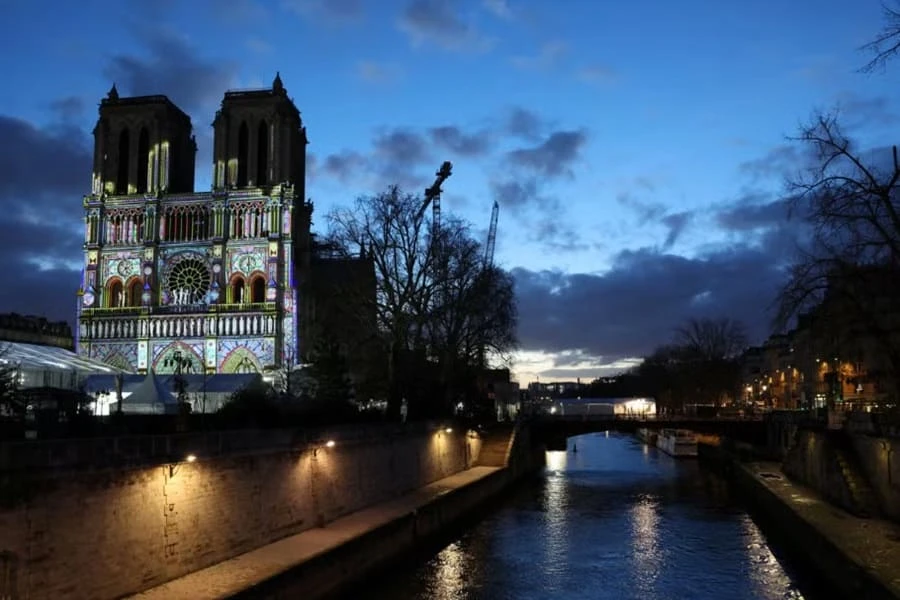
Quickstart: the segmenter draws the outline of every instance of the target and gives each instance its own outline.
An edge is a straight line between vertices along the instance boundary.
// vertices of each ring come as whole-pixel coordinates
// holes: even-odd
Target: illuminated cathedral
[[[84,198],[84,278],[78,294],[78,352],[133,372],[258,373],[295,364],[298,360],[298,333],[301,323],[297,286],[308,270],[312,205],[305,198],[306,132],[299,113],[278,75],[269,89],[226,92],[214,121],[212,190],[194,193],[195,144],[190,117],[164,96],[119,97],[115,85],[101,102],[95,133],[92,193]]]

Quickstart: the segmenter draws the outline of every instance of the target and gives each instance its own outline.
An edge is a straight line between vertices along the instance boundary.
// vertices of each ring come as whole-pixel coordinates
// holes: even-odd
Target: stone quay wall
[[[439,425],[351,428],[314,434],[282,431],[218,433],[124,439],[19,443],[0,448],[0,598],[115,598],[144,590],[425,485],[470,467],[478,459],[478,438]],[[94,455],[106,448],[105,462]]]

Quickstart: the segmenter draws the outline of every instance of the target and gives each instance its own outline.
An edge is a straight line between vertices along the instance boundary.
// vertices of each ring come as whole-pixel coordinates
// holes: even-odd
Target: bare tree
[[[468,226],[459,219],[445,216],[438,232],[420,213],[422,197],[403,193],[395,186],[376,196],[359,198],[352,208],[333,211],[329,217],[331,238],[344,248],[364,248],[375,265],[376,293],[373,299],[379,329],[384,335],[389,349],[388,374],[389,400],[394,408],[399,405],[400,383],[397,371],[402,353],[410,350],[440,365],[445,386],[454,379],[457,366],[472,367],[484,348],[501,355],[510,351],[515,343],[516,312],[512,283],[509,275],[496,268],[485,268],[482,247],[472,237]]]
[[[882,5],[885,23],[880,33],[870,42],[864,45],[862,49],[873,54],[873,58],[861,68],[863,72],[871,72],[878,68],[883,67],[892,59],[900,53],[900,0],[895,0],[896,7],[891,7],[886,4]]]
[[[747,342],[747,338],[743,325],[738,322],[728,318],[716,319],[703,318],[705,319],[691,319],[675,330],[675,345],[689,358],[709,361],[727,359],[732,359],[745,349]]]
[[[900,167],[896,146],[864,153],[841,130],[836,113],[819,115],[801,131],[796,141],[811,150],[811,165],[786,184],[786,192],[794,212],[799,212],[809,228],[809,238],[801,247],[791,268],[789,280],[779,294],[776,328],[784,330],[795,316],[815,310],[824,317],[820,322],[831,328],[828,335],[836,346],[838,338],[867,336],[877,343],[896,379],[900,369],[900,343],[893,323],[900,300],[900,189]]]
[[[517,310],[512,279],[508,273],[496,267],[486,265],[483,259],[484,250],[481,244],[472,237],[469,227],[458,219],[445,220],[436,252],[434,294],[429,304],[428,335],[429,344],[436,354],[450,360],[463,362],[466,366],[486,366],[485,354],[490,353],[505,362],[516,345]]]

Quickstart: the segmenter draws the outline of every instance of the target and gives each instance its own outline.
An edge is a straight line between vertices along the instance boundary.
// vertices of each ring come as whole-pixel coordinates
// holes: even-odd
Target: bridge
[[[682,415],[660,415],[596,414],[574,415],[538,414],[527,417],[535,440],[543,442],[549,450],[565,449],[567,438],[594,432],[613,431],[634,434],[639,428],[656,429],[670,428],[675,429],[686,429],[702,434],[723,436],[734,440],[756,445],[765,445],[767,441],[767,423],[762,416],[706,417]]]

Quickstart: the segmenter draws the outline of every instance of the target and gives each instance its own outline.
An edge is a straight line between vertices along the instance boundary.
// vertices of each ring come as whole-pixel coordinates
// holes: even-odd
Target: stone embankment
[[[834,592],[834,597],[895,600],[900,598],[900,525],[882,517],[886,514],[879,506],[879,496],[861,473],[865,470],[845,438],[826,432],[814,433],[799,431],[796,442],[785,457],[784,463],[752,460],[743,451],[741,458],[725,446],[717,448],[708,446],[701,448],[701,458],[717,463],[727,473],[742,497],[750,506],[764,532],[794,561],[815,573],[823,588]]]
[[[355,512],[332,521],[158,586],[136,596],[144,600],[247,598],[303,598],[307,600],[333,596],[354,585],[368,574],[442,533],[500,494],[523,475],[542,464],[531,443],[528,430],[506,427],[489,432],[483,437],[473,466],[398,497]]]

